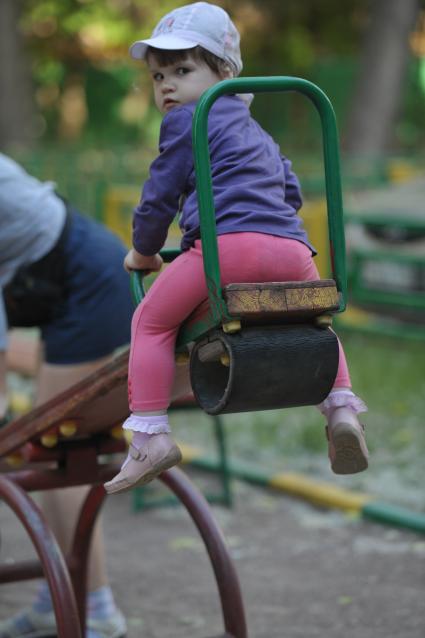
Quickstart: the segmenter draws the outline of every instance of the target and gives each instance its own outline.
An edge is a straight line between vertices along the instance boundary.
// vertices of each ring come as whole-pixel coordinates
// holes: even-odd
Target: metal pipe
[[[0,475],[0,495],[12,509],[25,528],[39,556],[50,591],[55,614],[59,638],[81,638],[80,622],[75,598],[68,570],[61,551],[53,534],[47,525],[40,510],[22,488],[5,475]]]

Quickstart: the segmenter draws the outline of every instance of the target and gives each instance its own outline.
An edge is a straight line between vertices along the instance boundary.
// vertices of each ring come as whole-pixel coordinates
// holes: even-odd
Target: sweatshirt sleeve
[[[171,110],[164,118],[161,126],[158,157],[151,164],[149,177],[143,187],[140,204],[134,209],[133,224],[133,246],[140,253],[147,256],[157,253],[165,243],[169,226],[177,213],[180,196],[184,193],[188,178],[193,169],[192,142],[192,113],[190,109],[183,107],[178,107]]]
[[[285,201],[294,208],[295,211],[298,211],[301,207],[303,202],[301,193],[301,189],[299,181],[297,176],[292,170],[292,165],[290,161],[282,155],[281,157],[284,170],[285,184]]]

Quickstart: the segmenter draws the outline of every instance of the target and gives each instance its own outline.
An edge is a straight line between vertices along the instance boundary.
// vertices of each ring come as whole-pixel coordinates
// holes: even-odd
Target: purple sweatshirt
[[[222,96],[214,103],[209,114],[208,133],[217,231],[217,235],[238,232],[258,232],[299,240],[315,251],[309,243],[301,220],[297,213],[302,204],[298,179],[291,169],[291,162],[282,156],[278,146],[251,116],[248,106],[238,96]],[[199,220],[192,149],[192,118],[197,103],[193,102],[173,109],[166,114],[161,125],[159,147],[160,155],[151,163],[149,179],[144,184],[140,204],[134,209],[133,228],[133,245],[138,252],[147,256],[157,253],[165,243],[169,226],[177,214],[181,195],[185,198],[179,222],[183,235],[181,245],[183,251],[188,250],[200,236]]]

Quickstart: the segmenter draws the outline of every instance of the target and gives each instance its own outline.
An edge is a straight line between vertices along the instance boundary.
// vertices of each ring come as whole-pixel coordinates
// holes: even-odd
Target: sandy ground
[[[235,506],[230,510],[221,506],[212,506],[215,516],[225,534],[239,575],[245,604],[250,638],[312,638],[318,636],[336,638],[423,638],[425,630],[425,540],[423,536],[350,518],[338,512],[323,511],[285,496],[237,482],[235,486]],[[131,493],[107,499],[104,509],[104,517],[110,579],[119,605],[128,618],[128,638],[205,638],[223,633],[217,593],[211,569],[202,543],[185,510],[180,507],[165,507],[133,512]],[[34,557],[32,547],[9,509],[3,503],[0,507],[1,562]],[[0,592],[0,618],[4,618],[30,601],[36,583],[2,585]]]

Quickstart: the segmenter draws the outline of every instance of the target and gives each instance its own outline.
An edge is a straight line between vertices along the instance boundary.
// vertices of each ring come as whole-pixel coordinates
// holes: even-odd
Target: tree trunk
[[[403,84],[409,58],[409,35],[413,30],[419,9],[419,0],[370,0],[370,18],[365,37],[360,63],[358,82],[355,89],[348,121],[345,148],[347,154],[353,156],[368,155],[377,157],[389,150],[394,140],[393,131],[403,94]]]
[[[35,112],[29,62],[26,56],[22,35],[19,30],[18,24],[21,10],[21,0],[0,0],[0,148],[4,150],[19,145],[27,145],[34,139],[35,119]]]

